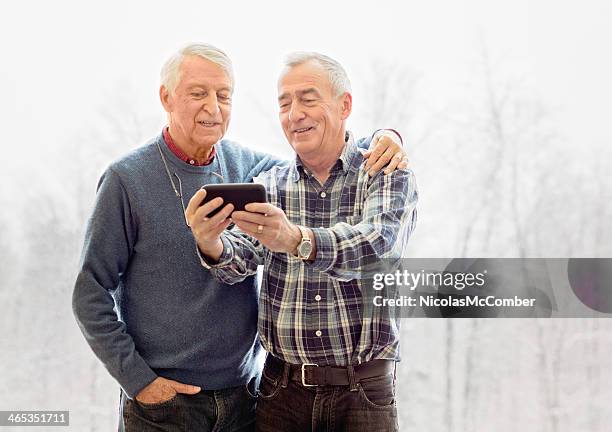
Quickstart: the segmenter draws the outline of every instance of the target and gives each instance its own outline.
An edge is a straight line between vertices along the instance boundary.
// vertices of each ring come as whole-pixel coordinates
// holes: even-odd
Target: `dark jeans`
[[[290,380],[287,372],[281,365],[278,371],[275,366],[266,363],[261,381],[257,404],[256,427],[257,432],[299,432],[306,431],[329,432],[333,431],[372,432],[399,431],[395,398],[395,378],[393,374],[363,380],[356,384],[351,392],[350,386],[337,386],[305,387],[301,384]]]
[[[178,394],[169,401],[153,405],[143,404],[135,400],[128,399],[122,391],[121,397],[121,408],[119,426],[119,432],[150,432],[154,431],[175,432],[253,432],[254,428],[256,397],[255,399],[256,380],[254,378],[249,385],[214,391],[202,391],[195,395]]]

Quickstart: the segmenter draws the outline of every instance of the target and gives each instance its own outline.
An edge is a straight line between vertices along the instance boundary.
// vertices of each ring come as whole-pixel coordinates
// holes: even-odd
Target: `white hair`
[[[315,52],[294,52],[287,55],[285,59],[285,66],[290,67],[294,67],[310,61],[315,61],[328,73],[331,86],[335,97],[338,97],[347,92],[351,93],[351,84],[347,74],[343,67],[335,60],[325,55]]]
[[[219,66],[228,76],[233,88],[234,82],[232,63],[228,56],[221,50],[210,44],[205,44],[199,43],[197,44],[190,44],[182,48],[175,53],[166,61],[161,70],[160,79],[161,77],[161,83],[170,93],[174,93],[180,79],[180,67],[186,56],[198,56],[204,59],[212,62]]]

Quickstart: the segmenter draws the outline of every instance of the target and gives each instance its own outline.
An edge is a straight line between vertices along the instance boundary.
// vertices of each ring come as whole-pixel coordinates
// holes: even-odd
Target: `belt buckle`
[[[317,384],[307,384],[305,381],[305,367],[308,366],[312,366],[317,367],[319,366],[315,364],[311,364],[307,363],[309,364],[302,364],[301,367],[301,382],[304,387],[316,387],[319,385]]]

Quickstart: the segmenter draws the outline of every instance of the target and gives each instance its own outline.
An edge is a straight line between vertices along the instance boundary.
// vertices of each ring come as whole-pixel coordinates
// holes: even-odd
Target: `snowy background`
[[[0,8],[2,154],[0,209],[0,410],[70,410],[73,431],[107,431],[115,429],[119,388],[91,352],[73,320],[70,301],[87,216],[91,209],[98,177],[110,162],[158,133],[165,121],[157,95],[159,70],[166,57],[188,41],[205,41],[219,46],[233,58],[237,83],[229,137],[260,150],[291,156],[277,119],[276,80],[284,54],[293,50],[316,50],[334,57],[345,66],[353,82],[354,108],[348,126],[358,135],[369,134],[374,127],[395,127],[402,132],[420,188],[419,222],[411,244],[410,257],[612,257],[612,179],[611,78],[612,3],[607,1],[499,0],[442,0],[393,2],[380,0],[373,3],[320,1],[263,3],[179,2],[156,5],[149,2],[3,2]],[[398,374],[398,402],[402,431],[609,431],[612,414],[612,320],[576,319],[542,320],[439,320],[403,320],[403,359]]]

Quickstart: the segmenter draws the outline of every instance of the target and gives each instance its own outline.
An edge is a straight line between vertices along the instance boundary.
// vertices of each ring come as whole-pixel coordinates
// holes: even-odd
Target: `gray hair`
[[[343,67],[335,60],[325,55],[315,52],[294,52],[287,55],[285,59],[285,66],[290,67],[294,67],[310,61],[315,61],[328,73],[331,86],[335,97],[339,97],[346,92],[351,92],[351,84],[347,74]]]
[[[211,44],[190,44],[180,49],[169,58],[162,67],[160,76],[161,80],[161,84],[165,86],[170,93],[174,93],[180,79],[180,67],[185,57],[190,56],[198,56],[204,59],[212,62],[219,66],[228,76],[233,88],[234,82],[232,63],[228,56],[223,51],[212,45]]]

